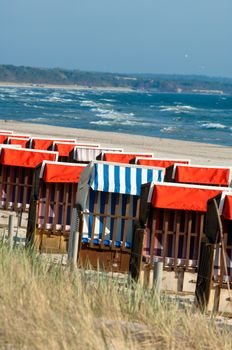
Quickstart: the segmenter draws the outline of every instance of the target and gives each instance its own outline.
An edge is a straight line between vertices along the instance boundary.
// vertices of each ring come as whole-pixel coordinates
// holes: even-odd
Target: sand
[[[11,130],[18,133],[25,133],[34,136],[56,137],[75,138],[79,141],[100,143],[102,146],[117,147],[123,147],[125,151],[146,152],[153,152],[155,157],[178,158],[191,159],[192,163],[194,164],[217,165],[232,166],[232,147],[225,147],[211,144],[174,140],[165,138],[145,137],[147,136],[125,134],[82,129],[70,128],[37,124],[22,122],[0,120],[0,129]]]

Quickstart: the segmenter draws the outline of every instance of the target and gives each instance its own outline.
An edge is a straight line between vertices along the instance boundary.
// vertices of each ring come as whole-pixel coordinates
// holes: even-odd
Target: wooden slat
[[[13,173],[13,167],[11,167],[9,168],[8,169],[7,181],[6,192],[6,196],[5,209],[8,210],[9,201],[12,199],[12,189],[11,180]]]
[[[23,189],[23,202],[22,206],[24,212],[26,208],[27,200],[28,188],[25,186]],[[25,173],[24,178],[24,183],[25,185],[28,184],[29,178],[28,169],[26,168],[24,169]]]
[[[119,208],[119,202],[120,194],[117,193],[116,196],[115,214],[114,217],[115,217],[113,227],[112,241],[112,245],[114,248],[114,243],[116,238],[117,228],[117,222],[119,218],[118,214]]]
[[[189,212],[188,215],[188,219],[187,232],[187,236],[186,253],[186,268],[188,268],[189,264],[190,247],[191,238],[192,222],[192,212]]]
[[[104,209],[104,214],[103,221],[102,234],[101,247],[104,247],[104,242],[106,227],[108,210],[109,206],[109,194],[107,191],[106,195]]]
[[[91,237],[90,242],[90,246],[93,246],[94,234],[95,230],[96,216],[100,217],[101,214],[97,215],[95,215],[93,216],[92,227]],[[94,214],[97,210],[98,203],[99,193],[100,192],[96,191],[94,193],[94,207],[93,212]]]
[[[54,234],[56,231],[56,226],[58,222],[59,216],[59,204],[60,188],[60,184],[55,183],[54,190],[55,193],[54,198],[54,218],[52,227],[53,231]]]
[[[15,193],[14,206],[14,210],[17,210],[19,201],[20,187],[19,182],[20,184],[21,168],[20,166],[19,168],[17,168],[16,178]]]
[[[199,236],[198,234],[199,240],[198,244],[197,259],[199,263],[200,253],[201,242],[203,235],[204,224],[204,220],[205,216],[204,213],[200,213],[199,226]],[[198,266],[198,263],[197,264]]]
[[[154,249],[154,245],[156,233],[157,219],[157,209],[154,208],[153,210],[151,231],[150,249],[150,262],[153,266]]]
[[[187,240],[188,224],[188,211],[185,211],[184,214],[184,224],[183,241],[183,249],[181,258],[184,259],[186,256]]]
[[[167,244],[168,228],[169,223],[170,211],[168,209],[164,209],[164,216],[163,227],[162,234],[163,232],[162,239],[163,237],[162,241],[163,249],[162,255],[164,263],[165,265],[165,259],[167,256]]]
[[[175,272],[177,269],[178,254],[179,246],[180,228],[180,226],[181,212],[178,210],[176,210],[175,213],[175,242],[174,259],[174,266]]]
[[[123,249],[125,246],[127,234],[128,228],[128,221],[130,220],[125,219],[124,222],[123,239],[122,245]],[[126,200],[126,210],[125,215],[128,216],[129,216],[130,210],[130,195],[127,195]],[[133,206],[133,201],[132,204]]]
[[[66,182],[64,185],[64,199],[63,206],[65,207],[63,207],[62,228],[63,234],[65,233],[66,229],[67,217],[68,207],[69,191],[68,185]]]
[[[45,210],[44,221],[44,225],[41,226],[45,229],[46,229],[46,225],[48,222],[49,213],[50,203],[50,198],[51,188],[51,184],[49,184],[51,183],[47,184],[45,197]]]

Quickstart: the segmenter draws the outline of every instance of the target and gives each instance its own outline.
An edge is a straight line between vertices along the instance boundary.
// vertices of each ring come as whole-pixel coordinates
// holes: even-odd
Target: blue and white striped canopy
[[[116,165],[104,163],[94,163],[93,169],[90,180],[89,184],[92,189],[96,191],[102,191],[106,192],[126,194],[135,195],[140,195],[141,189],[141,185],[145,183],[155,181],[162,182],[164,175],[164,171],[160,169],[155,169],[140,167],[124,165]]]

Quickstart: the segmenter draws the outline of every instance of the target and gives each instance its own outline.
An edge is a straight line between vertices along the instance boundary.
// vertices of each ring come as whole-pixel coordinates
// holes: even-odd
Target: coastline
[[[67,85],[57,84],[37,84],[27,83],[1,82],[0,80],[0,88],[3,87],[27,88],[37,88],[41,89],[45,88],[58,89],[64,89],[69,90],[69,89],[81,91],[84,90],[108,91],[117,92],[134,92],[136,91],[130,88],[116,87],[94,87],[96,86],[90,87],[74,84]],[[138,92],[142,90],[136,90]]]
[[[20,122],[12,120],[7,121],[3,120],[0,120],[0,129],[12,130],[16,133],[26,133],[34,136],[75,138],[79,141],[88,142],[94,142],[99,143],[104,146],[113,147],[123,147],[125,151],[144,152],[153,152],[155,157],[160,158],[179,158],[190,159],[193,164],[231,166],[232,168],[232,147],[227,147],[211,144],[177,140],[165,138],[160,138],[111,132],[107,132],[83,129],[46,125],[44,124]]]

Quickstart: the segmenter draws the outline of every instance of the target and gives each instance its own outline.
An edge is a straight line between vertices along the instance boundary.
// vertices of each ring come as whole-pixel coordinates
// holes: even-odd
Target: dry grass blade
[[[0,245],[0,344],[1,348],[12,349],[129,349],[232,349],[232,338],[227,329],[223,327],[219,329],[212,320],[208,320],[204,315],[192,310],[181,310],[177,301],[170,302],[164,298],[159,304],[153,291],[147,292],[139,286],[129,281],[123,285],[105,275],[98,273],[86,273],[79,271],[72,272],[67,268],[47,262],[22,249],[9,250],[6,246]]]

